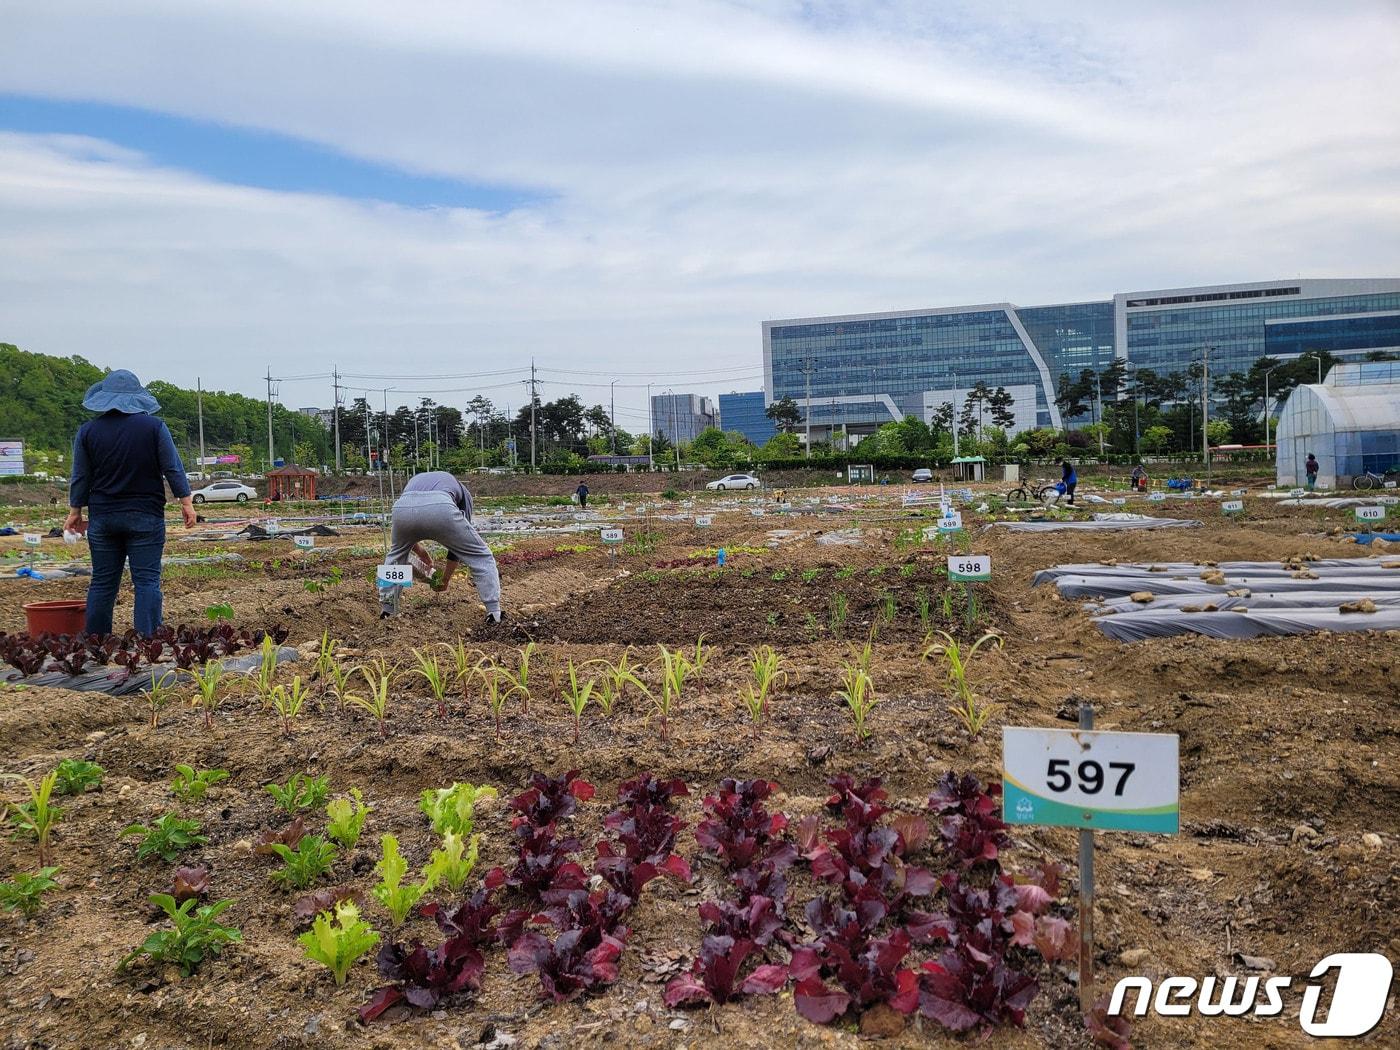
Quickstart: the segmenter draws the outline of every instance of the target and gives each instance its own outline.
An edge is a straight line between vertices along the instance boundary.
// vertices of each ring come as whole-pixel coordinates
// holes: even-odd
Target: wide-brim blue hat
[[[100,412],[115,410],[129,414],[158,412],[160,408],[158,400],[142,386],[137,376],[129,370],[119,369],[113,371],[88,389],[83,400],[83,406],[91,411]]]

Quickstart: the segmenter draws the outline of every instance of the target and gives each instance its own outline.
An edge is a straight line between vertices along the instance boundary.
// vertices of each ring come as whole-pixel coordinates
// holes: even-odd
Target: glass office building
[[[776,427],[766,414],[767,407],[764,392],[760,390],[747,392],[735,392],[719,395],[719,424],[725,432],[739,432],[749,441],[757,446],[762,446],[777,433]]]
[[[762,324],[766,402],[791,396],[804,412],[809,404],[813,429],[823,433],[844,427],[858,433],[911,413],[927,421],[942,403],[961,405],[967,389],[980,381],[993,388],[1003,386],[1016,397],[1017,425],[1064,426],[1053,396],[1059,375],[1104,368],[1116,357],[1163,374],[1186,371],[1208,345],[1212,375],[1245,370],[1260,356],[1293,357],[1313,349],[1351,355],[1400,348],[1400,279],[1301,280],[1124,293],[1099,301],[1031,307],[1004,304],[771,321]]]
[[[710,398],[690,393],[667,393],[652,396],[650,408],[652,431],[674,442],[690,442],[704,430],[718,425],[719,417],[714,403]]]

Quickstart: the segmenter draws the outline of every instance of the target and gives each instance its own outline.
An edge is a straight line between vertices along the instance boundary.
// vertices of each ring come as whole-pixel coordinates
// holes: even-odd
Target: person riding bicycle
[[[1309,491],[1315,488],[1319,465],[1314,454],[1310,452],[1307,457],[1305,464],[1306,486]]]

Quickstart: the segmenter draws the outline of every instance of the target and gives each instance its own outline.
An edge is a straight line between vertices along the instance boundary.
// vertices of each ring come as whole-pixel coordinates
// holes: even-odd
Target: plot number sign
[[[398,586],[407,587],[412,585],[412,570],[408,564],[400,565],[382,564],[377,567],[376,576],[378,583],[382,586]]]
[[[40,534],[34,533],[25,533],[23,536],[24,545],[36,547],[41,545],[41,538]]]
[[[1179,738],[1174,734],[1152,734],[1085,730],[1003,727],[1003,818],[1007,823],[1170,834],[1179,832]]]
[[[1156,502],[1165,501],[1166,497],[1164,493],[1159,492],[1156,492],[1149,494],[1149,501]]]
[[[1242,500],[1229,500],[1222,502],[1221,506],[1223,513],[1241,513],[1244,509],[1244,505]]]
[[[991,577],[991,562],[990,555],[955,555],[948,557],[947,567],[950,581],[959,582],[980,582],[989,581]]]
[[[1384,506],[1377,505],[1373,506],[1359,506],[1355,508],[1355,516],[1358,521],[1384,520],[1386,516],[1386,509]]]
[[[600,535],[601,541],[606,544],[615,544],[623,542],[623,530],[615,528],[601,529]]]
[[[961,530],[963,525],[962,520],[961,513],[957,511],[950,511],[941,518],[937,527],[939,531],[947,532]]]
[[[315,539],[314,535],[297,535],[293,537],[293,542],[296,547],[306,549],[314,548],[315,544]]]
[[[695,526],[698,528],[706,528],[711,527],[712,519],[710,515],[697,515],[694,520]]]

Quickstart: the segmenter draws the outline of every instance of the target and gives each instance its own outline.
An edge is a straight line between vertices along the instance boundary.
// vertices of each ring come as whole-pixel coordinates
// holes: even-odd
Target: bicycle
[[[1043,502],[1046,494],[1054,488],[1054,482],[1043,481],[1024,482],[1009,492],[1006,498],[1008,502]]]
[[[1354,475],[1352,479],[1352,487],[1356,490],[1369,490],[1377,488],[1386,487],[1388,483],[1400,479],[1400,468],[1391,468],[1382,473],[1368,470],[1361,474]]]

